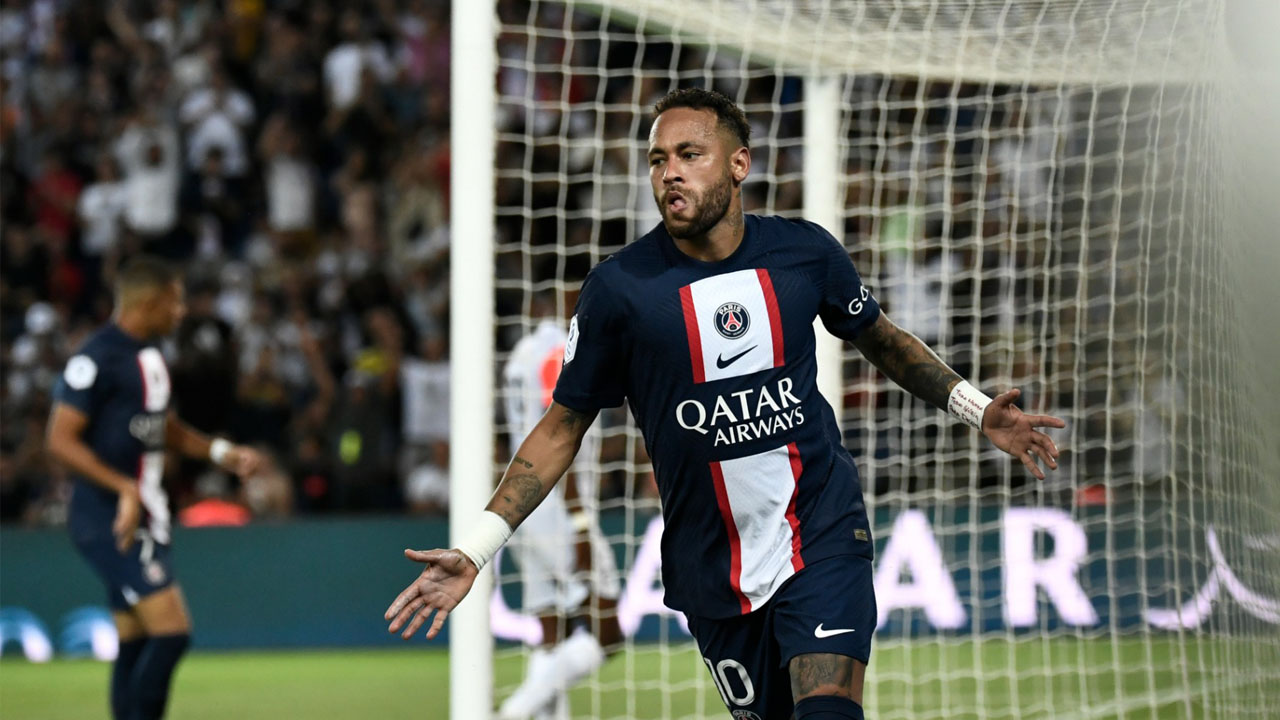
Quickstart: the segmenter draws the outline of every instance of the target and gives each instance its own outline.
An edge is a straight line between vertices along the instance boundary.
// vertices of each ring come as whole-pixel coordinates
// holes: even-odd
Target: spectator
[[[76,225],[76,210],[82,184],[78,176],[67,167],[63,156],[59,150],[49,149],[44,155],[39,175],[34,179],[29,196],[36,223],[36,228],[45,240],[65,247]]]
[[[231,86],[225,70],[216,67],[211,74],[209,86],[192,91],[182,105],[179,115],[181,121],[188,129],[187,163],[191,170],[198,170],[204,166],[205,157],[215,149],[222,152],[221,171],[224,177],[240,178],[248,171],[249,159],[245,134],[255,120],[254,104],[246,92]]]
[[[122,219],[126,209],[128,198],[126,188],[115,160],[108,155],[102,155],[97,161],[95,182],[86,187],[79,200],[78,215],[83,227],[81,238],[81,252],[94,263],[91,274],[96,275],[104,256],[114,255],[119,249],[122,230]]]
[[[125,129],[115,142],[115,154],[125,172],[126,206],[124,215],[126,227],[137,240],[138,249],[172,259],[187,259],[193,246],[179,233],[178,199],[180,187],[179,139],[176,128],[162,119],[159,110],[153,105],[145,107],[127,122]]]
[[[242,255],[247,233],[243,200],[246,194],[241,180],[234,176],[228,176],[224,169],[224,155],[221,147],[213,146],[205,155],[197,172],[189,176],[182,192],[181,205],[183,217],[187,224],[184,233],[192,238],[199,256],[209,258],[225,253],[237,258]]]
[[[277,249],[284,257],[306,257],[314,251],[315,237],[315,179],[318,171],[303,150],[301,138],[284,114],[276,114],[266,122],[259,140],[258,152],[263,164],[267,211],[267,223]]]
[[[329,52],[324,61],[324,75],[330,106],[337,111],[346,110],[355,104],[359,97],[368,72],[377,83],[386,83],[393,78],[394,68],[382,43],[371,37],[364,19],[357,8],[349,7],[342,12],[339,21],[339,33],[343,41]]]

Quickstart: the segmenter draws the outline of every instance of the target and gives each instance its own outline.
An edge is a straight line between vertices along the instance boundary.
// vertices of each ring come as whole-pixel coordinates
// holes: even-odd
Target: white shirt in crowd
[[[128,197],[126,185],[123,181],[93,183],[84,190],[78,202],[78,214],[84,224],[84,230],[82,236],[82,249],[88,256],[100,256],[114,248],[118,243],[120,235],[122,218],[127,207]]]
[[[125,221],[128,227],[141,233],[152,234],[166,233],[175,227],[178,219],[179,167],[179,142],[176,130],[168,125],[153,125],[133,124],[124,131],[115,143],[115,154],[123,170],[126,196]],[[159,163],[148,163],[149,149],[156,146],[160,149]]]
[[[416,443],[423,443],[438,440],[448,440],[450,428],[450,368],[448,362],[431,362],[415,358],[404,358],[400,366],[403,404],[402,426],[405,440]]]
[[[252,123],[255,115],[253,103],[247,94],[232,88],[221,94],[211,88],[202,88],[191,93],[181,107],[179,115],[182,122],[191,125],[188,141],[187,163],[193,169],[198,169],[210,149],[217,147],[223,151],[223,169],[226,176],[235,177],[243,175],[248,169],[248,158],[243,129]]]
[[[383,46],[376,42],[370,42],[363,45],[348,42],[335,47],[326,57],[324,63],[324,77],[332,106],[338,109],[344,109],[354,104],[359,95],[363,71],[366,67],[370,69],[379,82],[387,82],[391,80],[395,70]]]
[[[311,165],[303,160],[282,153],[268,160],[266,170],[266,185],[269,227],[274,231],[285,232],[305,230],[313,228],[314,200],[314,185]]]

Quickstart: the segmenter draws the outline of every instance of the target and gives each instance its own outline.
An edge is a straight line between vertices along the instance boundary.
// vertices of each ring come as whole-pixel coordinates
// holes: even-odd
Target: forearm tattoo
[[[852,681],[855,661],[851,657],[827,653],[798,654],[792,661],[790,667],[790,675],[793,697],[799,699],[823,691],[823,694],[844,694],[852,692]]]
[[[865,356],[892,380],[909,392],[943,410],[947,409],[948,398],[952,389],[963,379],[917,337],[886,320],[872,324],[856,344]]]
[[[552,478],[548,475],[556,470],[547,468],[547,462],[541,462],[541,466],[535,468],[535,463],[519,455],[515,455],[487,508],[502,517],[512,528],[516,528],[540,504],[545,492],[544,488],[559,478],[559,474]],[[558,422],[552,426],[551,434],[562,441],[565,433],[578,440],[594,418],[593,414],[582,413],[562,406],[558,408],[559,414]]]
[[[543,484],[541,478],[534,472],[522,472],[509,475],[503,479],[490,505],[489,509],[499,515],[513,528],[517,527],[537,506],[542,497]]]

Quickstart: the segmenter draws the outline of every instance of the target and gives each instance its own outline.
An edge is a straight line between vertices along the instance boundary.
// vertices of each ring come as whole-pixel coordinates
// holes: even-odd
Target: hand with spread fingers
[[[429,640],[437,636],[448,615],[469,592],[479,572],[475,565],[458,550],[444,549],[425,551],[405,549],[405,557],[427,565],[417,579],[401,592],[383,616],[390,622],[389,632],[394,633],[403,629],[402,637],[407,640],[435,613],[426,635]]]
[[[1065,423],[1062,419],[1047,415],[1029,415],[1013,404],[1020,395],[1020,390],[1014,388],[995,397],[985,410],[982,421],[982,431],[997,447],[1015,457],[1037,478],[1043,480],[1046,475],[1037,463],[1037,459],[1050,469],[1057,469],[1058,449],[1050,437],[1036,429],[1044,427],[1065,428]]]

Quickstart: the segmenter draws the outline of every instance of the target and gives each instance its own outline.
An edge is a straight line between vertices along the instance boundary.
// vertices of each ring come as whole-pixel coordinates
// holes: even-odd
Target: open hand
[[[1012,403],[1020,396],[1020,390],[1015,388],[997,396],[985,410],[982,422],[982,431],[998,448],[1021,460],[1024,466],[1038,479],[1044,480],[1045,474],[1036,462],[1037,458],[1051,469],[1057,469],[1058,448],[1048,435],[1035,429],[1041,427],[1065,428],[1065,423],[1061,418],[1045,415],[1027,415]]]
[[[433,639],[443,626],[445,619],[470,590],[479,572],[475,565],[459,551],[441,549],[425,551],[405,549],[404,554],[408,559],[427,564],[419,577],[400,593],[384,614],[384,619],[390,621],[389,632],[396,633],[403,627],[402,637],[407,640],[424,624],[434,610],[435,616],[426,634],[427,639]]]

